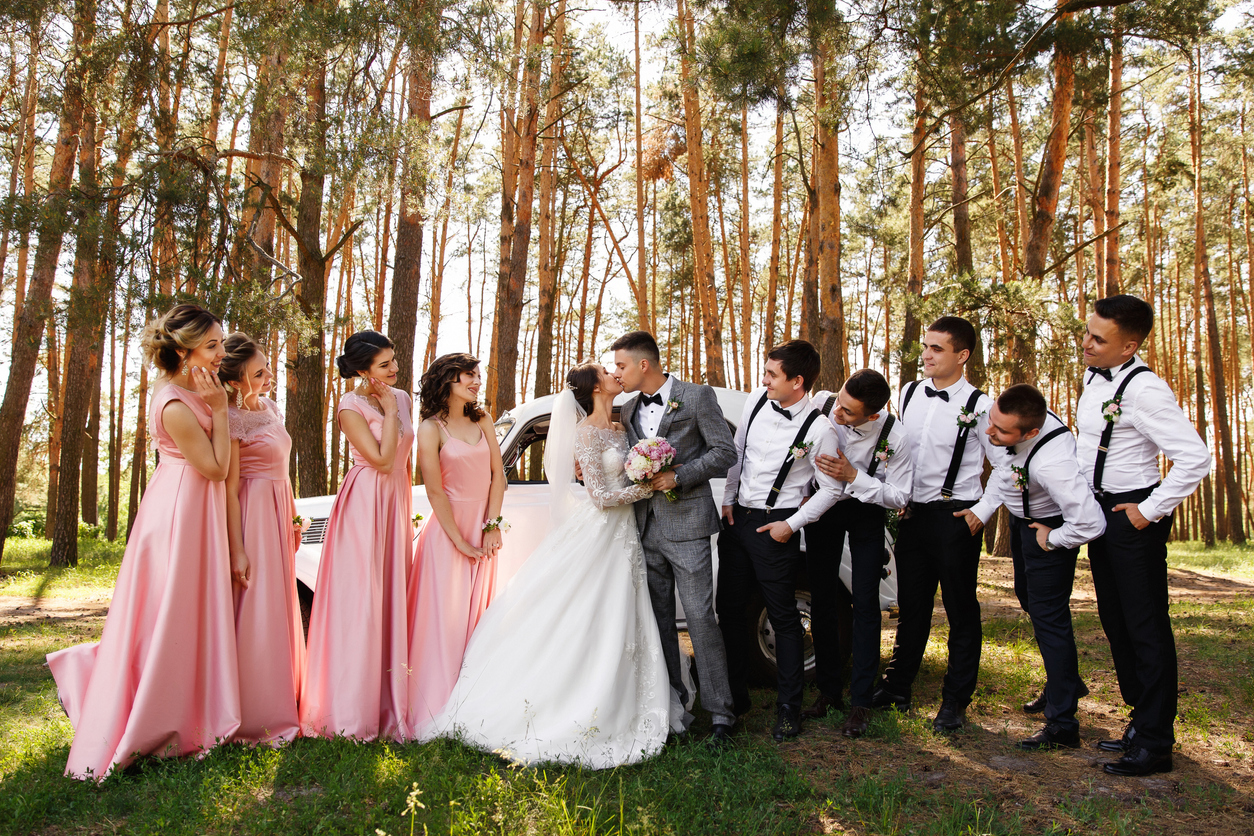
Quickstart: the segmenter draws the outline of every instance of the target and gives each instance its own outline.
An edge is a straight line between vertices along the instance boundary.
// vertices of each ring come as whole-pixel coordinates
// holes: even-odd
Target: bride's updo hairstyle
[[[579,406],[587,414],[591,414],[593,410],[593,392],[600,382],[603,368],[600,364],[590,361],[585,361],[569,369],[566,378],[566,385],[573,393]]]
[[[178,353],[179,349],[190,353],[205,342],[207,334],[214,324],[221,325],[221,321],[216,315],[195,304],[185,303],[176,306],[166,313],[148,323],[141,338],[141,343],[144,359],[166,375],[171,377],[178,374],[183,361]]]
[[[384,349],[394,348],[393,342],[384,335],[372,330],[368,330],[355,333],[346,340],[342,353],[336,358],[337,368],[342,379],[356,379],[360,371],[365,371],[370,369],[377,354]]]
[[[480,364],[477,358],[467,353],[450,353],[437,358],[423,374],[419,383],[420,405],[419,409],[420,421],[432,418],[447,418],[452,387],[458,380],[461,374],[473,372]],[[487,413],[476,402],[468,401],[463,407],[463,414],[475,422],[482,420]]]
[[[239,392],[239,386],[245,373],[245,368],[258,354],[262,353],[261,347],[247,335],[241,332],[235,332],[226,337],[223,344],[226,351],[226,357],[222,360],[218,373],[219,380],[226,386],[231,403],[235,402]]]

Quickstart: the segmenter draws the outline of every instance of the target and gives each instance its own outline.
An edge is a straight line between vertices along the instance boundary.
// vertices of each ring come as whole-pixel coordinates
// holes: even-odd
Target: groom
[[[622,405],[620,418],[632,446],[643,438],[664,437],[676,451],[675,469],[653,478],[654,496],[634,505],[646,562],[650,595],[661,638],[671,684],[685,704],[688,696],[680,675],[680,655],[674,605],[676,589],[686,615],[687,629],[695,651],[703,706],[713,714],[713,743],[722,744],[728,740],[736,715],[728,682],[725,648],[715,616],[710,538],[720,531],[719,516],[708,480],[724,475],[735,460],[734,441],[713,390],[709,386],[684,382],[662,372],[657,341],[646,331],[633,331],[613,342],[615,377],[627,392],[638,393]],[[670,489],[680,494],[673,503],[663,495]]]

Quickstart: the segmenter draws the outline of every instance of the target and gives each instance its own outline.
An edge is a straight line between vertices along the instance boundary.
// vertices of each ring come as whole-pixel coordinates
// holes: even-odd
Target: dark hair
[[[224,341],[224,347],[226,351],[226,357],[222,360],[218,373],[219,380],[224,384],[241,382],[245,371],[245,366],[256,356],[263,353],[261,347],[247,335],[241,332],[236,332],[227,336]],[[236,398],[236,390],[228,385],[227,389],[232,400]]]
[[[345,342],[342,353],[337,357],[336,362],[340,376],[344,379],[352,379],[357,377],[359,372],[370,368],[379,352],[388,348],[394,348],[393,342],[384,335],[372,330],[366,330],[352,334]]]
[[[214,314],[196,304],[184,303],[176,306],[158,318],[148,323],[141,338],[141,345],[145,360],[170,376],[176,375],[183,360],[178,353],[178,349],[190,352],[205,342],[206,334],[214,324],[221,325],[221,320]]]
[[[974,353],[977,339],[975,329],[971,322],[963,318],[955,316],[941,316],[928,326],[927,330],[947,334],[950,338],[955,354],[964,350]]]
[[[572,390],[577,402],[584,412],[590,414],[593,410],[593,391],[599,384],[604,370],[600,364],[595,362],[586,360],[576,365],[569,370],[566,376],[566,386]]]
[[[767,359],[779,361],[786,380],[799,376],[803,378],[804,389],[808,392],[821,370],[821,358],[816,348],[809,341],[794,339],[776,346],[768,352]]]
[[[452,386],[459,378],[462,373],[471,372],[479,365],[479,360],[468,353],[450,353],[437,358],[423,374],[419,383],[420,411],[420,421],[435,417],[447,417]],[[482,420],[487,413],[474,401],[464,404],[463,414],[475,422]]]
[[[647,359],[656,369],[661,370],[661,364],[659,347],[654,337],[648,331],[638,330],[628,333],[618,338],[611,346],[612,351],[624,350],[643,359]],[[581,363],[577,368],[582,367],[586,363]]]
[[[1133,295],[1116,295],[1096,301],[1094,305],[1094,312],[1102,318],[1114,321],[1122,334],[1133,337],[1140,343],[1152,332],[1154,321],[1154,313],[1150,304]]]
[[[879,413],[888,402],[891,396],[891,390],[887,381],[882,374],[872,369],[862,369],[853,373],[845,382],[843,386],[845,393],[862,404],[865,414],[870,415]]]
[[[996,402],[998,410],[1003,414],[1016,416],[1020,430],[1025,432],[1034,429],[1038,430],[1044,425],[1047,414],[1047,403],[1041,392],[1030,384],[1023,383],[1010,386],[999,395]]]

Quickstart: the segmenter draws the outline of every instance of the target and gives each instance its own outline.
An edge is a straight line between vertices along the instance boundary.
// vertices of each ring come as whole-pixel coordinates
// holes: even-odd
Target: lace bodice
[[[244,410],[234,406],[228,407],[228,426],[231,439],[246,443],[253,440],[264,431],[277,424],[283,424],[283,417],[276,403],[267,398],[259,398],[258,403],[260,408],[256,410]]]
[[[584,424],[577,429],[574,448],[576,458],[579,463],[590,500],[596,507],[604,509],[632,503],[652,495],[652,489],[647,486],[640,486],[629,483],[623,470],[628,450],[626,434],[623,429],[606,429]]]

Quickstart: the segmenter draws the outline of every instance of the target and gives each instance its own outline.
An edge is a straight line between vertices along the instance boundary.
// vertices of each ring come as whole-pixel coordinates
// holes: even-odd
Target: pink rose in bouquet
[[[674,469],[675,450],[664,437],[642,439],[629,451],[625,465],[625,470],[629,479],[639,485],[647,484],[658,474]],[[675,501],[679,494],[673,490],[664,492],[668,500]]]

